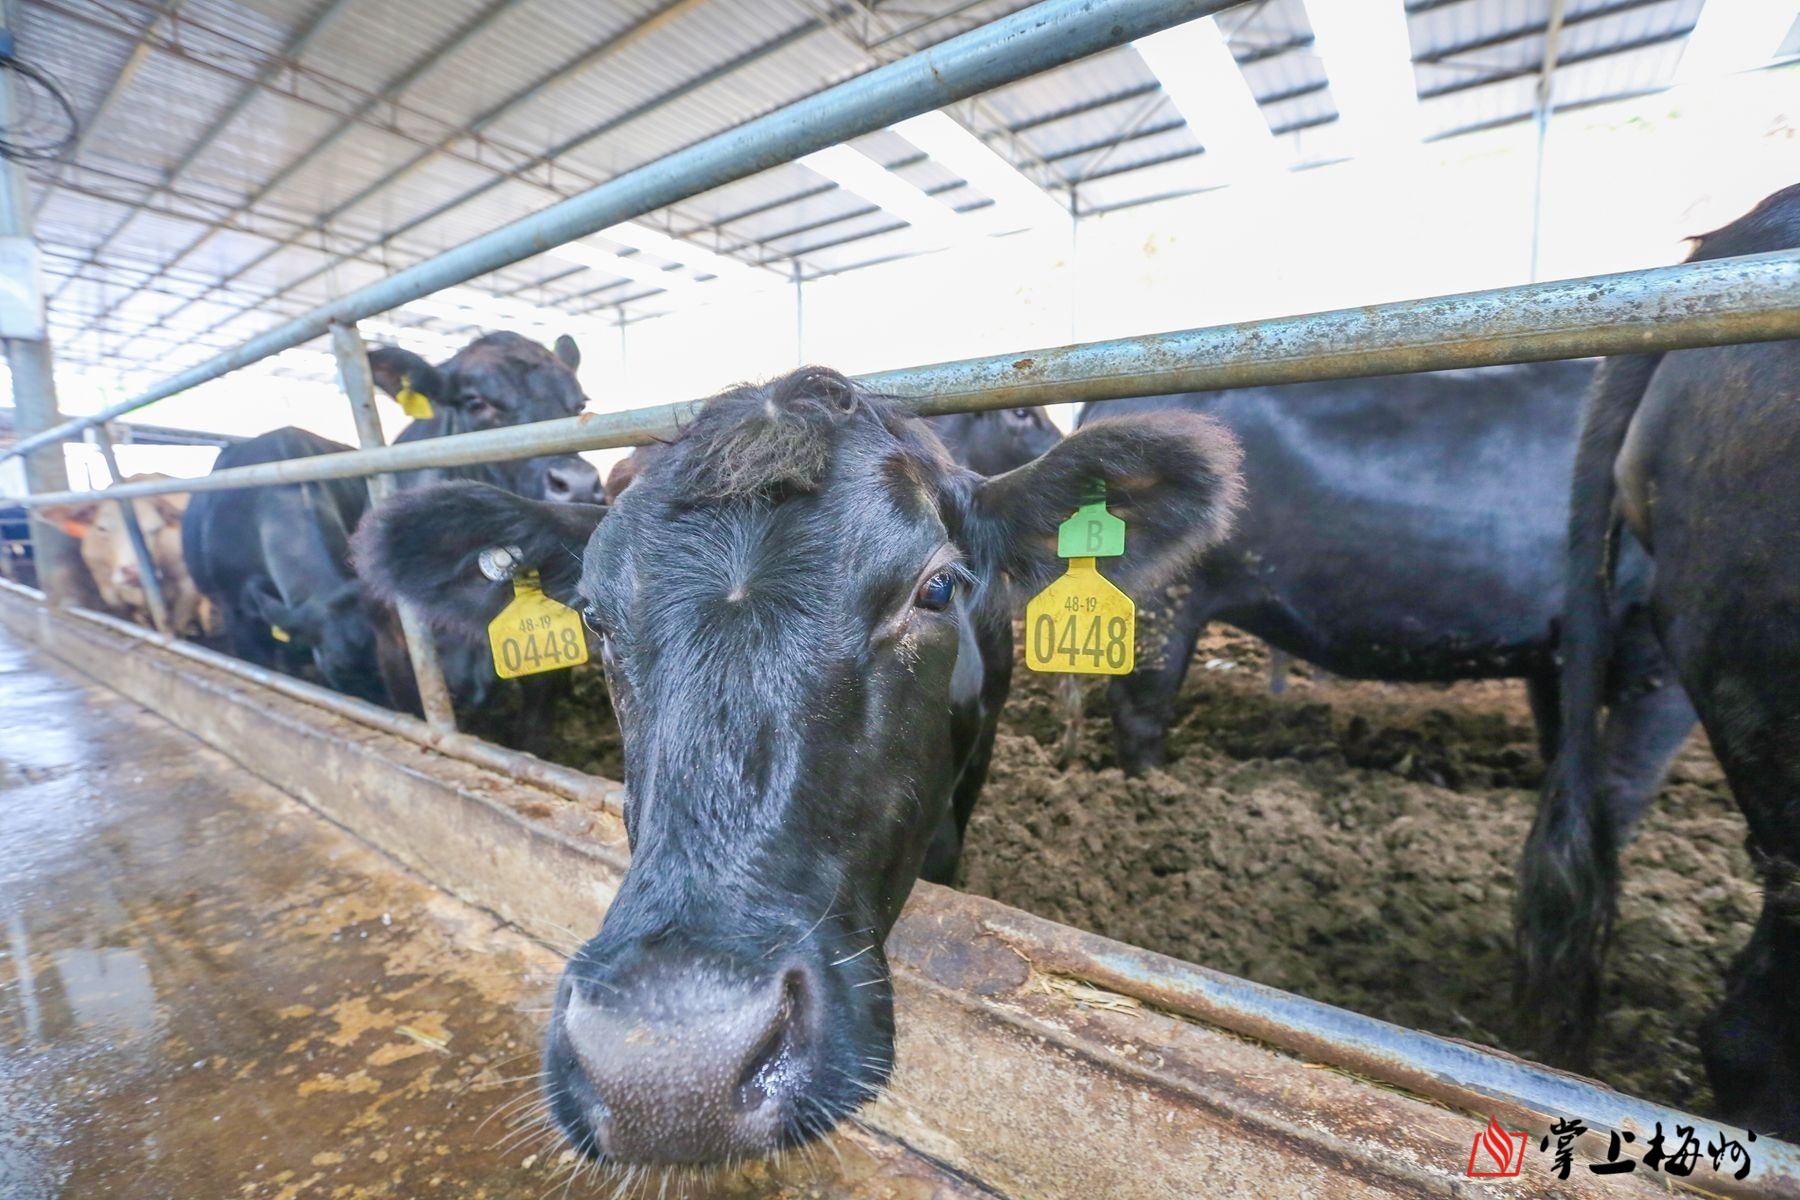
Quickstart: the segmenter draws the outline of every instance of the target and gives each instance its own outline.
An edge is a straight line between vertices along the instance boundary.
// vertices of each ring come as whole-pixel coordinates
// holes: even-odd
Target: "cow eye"
[[[1030,421],[1032,414],[1032,410],[1028,408],[1016,408],[1011,411],[1011,415],[1016,419],[1022,421]]]
[[[580,610],[581,617],[585,626],[592,632],[602,637],[606,637],[606,631],[602,622],[597,608],[591,604],[584,604]]]
[[[956,577],[950,570],[940,570],[929,577],[920,586],[915,601],[916,607],[936,612],[944,610],[950,603],[954,597],[956,589]]]

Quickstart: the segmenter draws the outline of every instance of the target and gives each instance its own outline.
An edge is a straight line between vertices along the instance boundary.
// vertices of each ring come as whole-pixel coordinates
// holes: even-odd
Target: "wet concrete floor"
[[[607,1196],[661,1190],[661,1181],[571,1178],[575,1163],[535,1115],[536,1047],[559,959],[551,952],[431,888],[195,739],[106,690],[84,684],[0,631],[0,1198],[274,1198]],[[855,1130],[777,1176],[759,1167],[704,1186],[680,1179],[668,1195],[966,1196],[968,1187]]]

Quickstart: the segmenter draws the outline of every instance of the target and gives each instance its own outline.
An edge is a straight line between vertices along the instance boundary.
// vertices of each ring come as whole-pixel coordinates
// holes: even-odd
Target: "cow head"
[[[1022,466],[1046,452],[1061,439],[1061,433],[1040,407],[1020,407],[948,415],[931,418],[931,423],[956,462],[983,475],[998,475]]]
[[[476,339],[443,364],[434,366],[415,353],[396,346],[374,346],[367,353],[375,384],[393,398],[410,389],[428,399],[434,414],[420,422],[424,428],[408,437],[433,436],[509,426],[576,415],[586,406],[586,398],[574,373],[581,359],[576,343],[566,335],[557,339],[554,353],[535,341],[513,332],[494,332]]]
[[[378,654],[376,620],[380,615],[367,604],[356,581],[352,579],[297,603],[284,601],[272,582],[261,576],[243,589],[242,600],[248,611],[297,646],[307,647],[323,681],[335,690],[384,707],[391,702],[382,674]]]
[[[97,500],[79,504],[45,507],[38,515],[81,541],[81,555],[105,607],[125,614],[148,613],[148,602],[143,589],[143,581],[117,501]],[[182,570],[178,542],[180,525],[188,502],[187,495],[171,494],[138,498],[132,501],[133,509],[160,577]],[[163,475],[140,474],[129,477],[125,482],[144,482],[168,479]],[[169,546],[175,551],[172,562],[169,557]]]
[[[817,1137],[877,1092],[892,1067],[893,1008],[882,941],[902,909],[972,738],[967,721],[984,677],[973,625],[1061,572],[1054,535],[1096,480],[1129,528],[1127,554],[1104,568],[1120,586],[1141,591],[1182,569],[1225,532],[1238,487],[1236,444],[1205,418],[1177,412],[1090,425],[1023,468],[989,480],[953,463],[925,424],[827,370],[813,368],[713,398],[678,441],[651,457],[608,513],[533,503],[473,484],[399,494],[374,512],[358,534],[359,566],[375,589],[419,603],[436,620],[475,628],[493,617],[509,592],[482,579],[480,551],[502,546],[595,628],[624,742],[632,864],[598,934],[570,959],[557,993],[546,1050],[547,1097],[561,1126],[583,1153],[627,1162],[704,1163],[769,1152]]]

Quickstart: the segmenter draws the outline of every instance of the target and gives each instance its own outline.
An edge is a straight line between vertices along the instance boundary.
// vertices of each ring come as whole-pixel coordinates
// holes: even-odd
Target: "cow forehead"
[[[864,615],[853,610],[896,580],[907,585],[949,538],[933,493],[933,464],[918,462],[895,446],[867,443],[841,448],[818,489],[774,498],[746,498],[703,504],[686,503],[675,491],[670,472],[649,473],[620,496],[596,533],[584,561],[584,593],[624,620],[641,608],[669,619],[684,612],[703,617],[718,600],[761,615],[785,607],[795,619],[858,624]]]
[[[493,391],[510,393],[557,404],[566,409],[579,408],[582,395],[579,383],[572,372],[545,347],[522,336],[511,334],[490,334],[466,346],[445,364],[444,370],[461,386],[482,386]]]

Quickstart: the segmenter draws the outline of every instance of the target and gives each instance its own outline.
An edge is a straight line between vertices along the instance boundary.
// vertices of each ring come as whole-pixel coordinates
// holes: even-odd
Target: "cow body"
[[[376,631],[377,612],[365,603],[349,563],[349,539],[369,505],[366,481],[354,478],[278,486],[195,493],[182,528],[183,554],[194,581],[220,614],[229,653],[256,665],[293,671],[312,660],[328,686],[373,703],[391,703],[378,658]],[[348,446],[298,428],[286,427],[225,447],[213,464],[215,471],[350,450]]]
[[[358,563],[374,590],[422,604],[436,621],[479,629],[509,595],[477,569],[482,549],[505,544],[551,595],[579,607],[596,631],[623,737],[631,866],[598,934],[571,959],[559,988],[545,1055],[546,1102],[575,1147],[596,1158],[645,1163],[704,1163],[771,1152],[818,1137],[882,1086],[892,1065],[893,1008],[882,944],[962,786],[986,769],[979,748],[995,717],[982,700],[992,663],[982,633],[1010,620],[1012,592],[1031,593],[1061,571],[1053,535],[1096,481],[1133,531],[1124,557],[1108,560],[1108,578],[1137,592],[1182,568],[1226,527],[1236,493],[1236,449],[1210,422],[1181,413],[1116,423],[1069,438],[1029,465],[990,480],[952,462],[926,426],[832,372],[809,367],[764,387],[743,387],[711,400],[681,438],[650,459],[609,510],[534,505],[489,489],[448,487],[398,495],[374,512],[358,535]]]
[[[1139,399],[1089,405],[1083,422],[1169,406],[1206,414],[1233,431],[1244,448],[1248,502],[1232,533],[1167,600],[1142,617],[1138,671],[1112,684],[1116,746],[1121,766],[1136,773],[1161,764],[1175,699],[1207,622],[1223,620],[1338,676],[1404,682],[1525,678],[1546,760],[1557,744],[1555,639],[1563,605],[1561,560],[1581,393],[1594,371],[1590,362],[1553,362]],[[1620,826],[1633,825],[1694,721],[1685,697],[1666,677],[1644,610],[1648,573],[1641,550],[1626,546],[1611,620],[1617,636],[1610,686],[1619,700],[1608,745]]]
[[[1559,1049],[1583,1049],[1597,1012],[1598,974],[1617,886],[1608,851],[1617,839],[1606,794],[1598,723],[1610,639],[1605,616],[1617,583],[1610,550],[1622,524],[1648,549],[1655,567],[1648,602],[1660,646],[1691,698],[1749,826],[1749,846],[1764,881],[1764,907],[1749,943],[1727,969],[1725,997],[1702,1030],[1701,1043],[1714,1093],[1725,1115],[1760,1132],[1800,1139],[1800,780],[1800,496],[1800,340],[1608,359],[1590,396],[1574,478],[1567,571],[1570,598],[1563,677],[1565,743],[1545,787],[1521,888],[1521,950],[1525,1001],[1549,1014]],[[1701,239],[1691,261],[1800,247],[1800,186],[1770,196],[1746,217]]]

